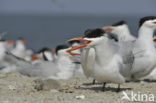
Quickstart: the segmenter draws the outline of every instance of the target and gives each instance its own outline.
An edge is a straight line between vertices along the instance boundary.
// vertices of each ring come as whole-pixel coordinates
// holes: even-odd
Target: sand
[[[130,97],[132,92],[138,94],[138,95],[145,94],[149,97],[151,97],[148,95],[152,95],[156,96],[156,82],[143,82],[139,83],[137,82],[133,82],[125,83],[121,85],[121,90],[120,92],[116,92],[117,84],[107,84],[106,86],[106,90],[104,91],[100,90],[102,89],[102,84],[98,83],[94,85],[91,84],[92,80],[93,79],[87,79],[86,77],[82,76],[77,76],[69,80],[59,80],[59,81],[41,78],[31,77],[24,76],[16,72],[5,74],[0,74],[0,103],[135,103],[131,100],[121,99],[123,96],[123,90],[125,93],[129,93],[128,97]],[[137,103],[156,103],[156,97],[154,97],[154,101],[150,102],[145,100],[141,101],[137,99]]]

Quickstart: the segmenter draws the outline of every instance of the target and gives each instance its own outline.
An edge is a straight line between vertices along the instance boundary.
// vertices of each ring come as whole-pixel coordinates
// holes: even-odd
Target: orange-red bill
[[[84,44],[81,43],[80,45],[76,46],[74,46],[70,49],[65,52],[69,53],[71,55],[81,55],[78,53],[72,53],[72,51],[85,47],[90,43],[92,42],[88,40],[86,40],[82,37],[77,37],[79,38],[75,38],[68,40],[71,41],[78,40],[87,42]]]
[[[156,44],[156,39],[154,39],[153,40]]]
[[[112,32],[112,28],[109,26],[105,26],[101,28],[103,29],[106,33],[108,33]]]
[[[28,41],[23,39],[22,42],[25,43]]]
[[[76,37],[78,38],[73,38],[67,41],[75,41],[76,40],[83,41],[83,37]]]
[[[65,52],[69,53],[71,55],[80,55],[80,53],[72,53],[72,51],[82,48],[88,46],[86,44],[82,44],[78,46],[74,46],[70,49]]]
[[[156,22],[153,22],[153,24],[156,24]]]
[[[32,61],[38,60],[39,59],[37,55],[32,55],[31,57]]]
[[[12,40],[7,40],[7,44],[10,45],[12,45],[16,43]]]
[[[56,52],[54,48],[52,48],[51,51],[53,53],[55,53]]]

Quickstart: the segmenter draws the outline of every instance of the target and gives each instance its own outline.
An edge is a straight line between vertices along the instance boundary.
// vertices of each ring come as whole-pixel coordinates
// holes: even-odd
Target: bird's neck
[[[96,53],[94,54],[96,55],[95,58],[96,63],[97,63],[101,65],[106,64],[108,62],[109,64],[110,60],[111,59],[112,59],[115,53],[114,52],[112,45],[111,45],[109,40],[105,40],[98,45],[94,47]]]
[[[89,49],[87,48],[83,48],[81,55],[81,62],[83,63],[81,63],[84,69],[85,67],[86,69],[86,64],[88,60],[87,57],[88,59]]]
[[[52,54],[49,52],[43,52],[42,55],[43,53],[43,57],[45,61],[53,61]]]
[[[71,61],[70,57],[69,57],[65,55],[58,55],[57,60],[58,61],[63,61],[67,62]]]
[[[118,32],[119,36],[118,34],[119,38],[118,37],[119,41],[130,41],[135,40],[135,38],[130,32],[128,28],[124,28],[124,30]]]
[[[16,50],[25,50],[25,45],[21,43],[17,43],[16,48]]]
[[[67,70],[68,71],[69,70],[73,70],[73,65],[74,65],[72,60],[69,56],[63,55],[58,55],[58,56],[56,61],[59,67],[59,69],[64,70],[64,71]]]
[[[148,47],[152,48],[150,47],[154,48],[153,37],[154,29],[152,28],[146,27],[143,25],[144,26],[140,27],[138,34],[138,41],[143,45],[145,46],[143,47],[147,47],[150,48]]]

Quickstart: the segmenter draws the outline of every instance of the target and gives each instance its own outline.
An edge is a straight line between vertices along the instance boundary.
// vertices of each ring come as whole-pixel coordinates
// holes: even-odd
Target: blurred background
[[[94,28],[101,27],[106,25],[110,25],[120,20],[126,20],[133,34],[137,34],[138,24],[138,20],[142,17],[151,15],[156,16],[156,0],[0,0],[0,32],[8,32],[5,36],[6,39],[11,39],[15,40],[19,37],[23,37],[28,40],[27,45],[30,48],[37,50],[42,47],[46,46],[51,48],[56,46],[56,45],[65,43],[65,41],[72,37],[76,37],[82,35],[86,29],[90,28]]]

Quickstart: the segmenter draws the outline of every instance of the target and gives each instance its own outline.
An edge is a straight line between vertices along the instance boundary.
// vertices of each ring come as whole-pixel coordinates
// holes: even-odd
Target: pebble
[[[51,89],[50,92],[56,93],[59,92],[59,91],[55,89]]]
[[[16,87],[12,85],[10,85],[7,87],[11,90],[16,90]]]
[[[76,99],[85,99],[85,95],[78,95],[80,96],[76,96]]]

